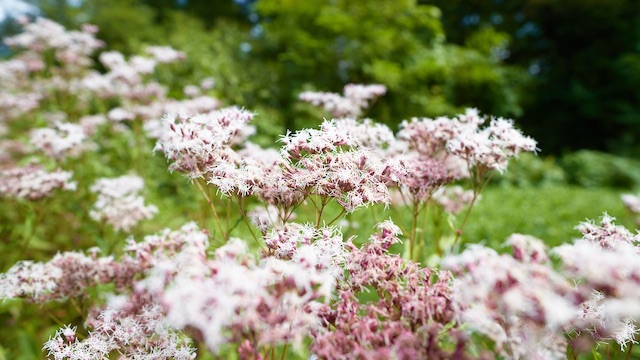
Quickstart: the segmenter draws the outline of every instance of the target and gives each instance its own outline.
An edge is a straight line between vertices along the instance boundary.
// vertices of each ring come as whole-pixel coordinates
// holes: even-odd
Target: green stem
[[[237,196],[236,200],[237,200],[236,204],[240,213],[240,215],[244,221],[252,236],[254,240],[262,250],[264,247],[253,230],[253,227],[249,221],[246,212],[246,208],[244,204],[243,199],[240,195],[235,195]]]
[[[632,341],[629,346],[629,347],[625,360],[629,360],[631,356],[632,350],[634,344]]]
[[[495,172],[491,171],[487,177],[483,180],[485,172],[478,170],[476,174],[476,180],[475,184],[472,180],[472,186],[474,193],[472,200],[469,206],[466,211],[464,218],[460,226],[456,232],[456,236],[452,245],[453,248],[457,244],[461,237],[464,228],[469,218],[471,212],[480,194],[485,188],[490,181],[493,176]]]
[[[347,211],[343,208],[339,214],[328,223],[327,222],[326,226],[330,226],[336,221],[340,218],[342,217],[342,215]]]
[[[219,217],[214,204],[208,192],[209,191],[205,191],[206,184],[202,185],[201,183],[205,181],[199,178],[194,181],[198,188],[205,198],[211,209],[220,232],[225,241],[228,240],[227,235],[223,229],[222,224]]]

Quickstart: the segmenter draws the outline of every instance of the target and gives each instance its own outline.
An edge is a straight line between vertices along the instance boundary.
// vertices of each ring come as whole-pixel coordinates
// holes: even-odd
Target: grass
[[[598,221],[604,212],[617,218],[616,224],[623,225],[632,231],[636,226],[634,216],[628,212],[620,199],[621,191],[603,188],[590,189],[568,186],[552,186],[539,188],[489,187],[482,195],[482,199],[473,210],[464,232],[464,242],[483,242],[494,248],[498,248],[511,233],[529,234],[541,239],[549,246],[556,246],[582,236],[575,228],[579,223],[589,219]]]

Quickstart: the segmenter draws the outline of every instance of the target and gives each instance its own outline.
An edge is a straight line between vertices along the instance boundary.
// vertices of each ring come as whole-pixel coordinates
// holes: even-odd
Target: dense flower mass
[[[0,195],[21,199],[34,200],[39,200],[50,196],[54,190],[59,189],[74,191],[78,183],[71,181],[73,173],[60,170],[50,172],[46,171],[42,166],[35,164],[31,164],[22,167],[0,170]]]
[[[201,356],[262,360],[285,358],[334,359],[562,359],[614,344],[626,354],[636,342],[640,312],[640,236],[616,224],[611,216],[577,225],[581,238],[550,249],[533,235],[513,234],[505,241],[510,254],[474,243],[462,229],[492,175],[507,170],[509,161],[523,152],[537,152],[537,142],[516,129],[512,120],[481,115],[475,108],[453,117],[417,118],[403,121],[397,131],[363,116],[387,90],[383,85],[347,84],[342,93],[304,92],[298,98],[333,115],[308,129],[287,130],[274,147],[262,147],[265,137],[255,137],[254,113],[210,97],[216,81],[212,78],[162,85],[158,71],[165,64],[186,61],[185,53],[166,46],[148,46],[143,56],[103,50],[94,25],[70,32],[52,21],[40,19],[25,25],[23,32],[5,41],[16,53],[0,63],[0,196],[12,200],[2,204],[2,210],[23,207],[26,211],[3,215],[13,224],[0,230],[8,245],[18,249],[0,276],[0,300],[9,300],[9,326],[18,328],[23,317],[30,316],[43,324],[37,334],[48,359],[194,359]],[[627,194],[622,198],[629,210],[639,213],[638,198]],[[39,304],[24,312],[20,300]],[[180,229],[149,232],[186,223]],[[143,194],[160,208],[147,204]],[[75,191],[62,197],[59,190]]]
[[[159,211],[154,205],[145,205],[143,197],[138,194],[144,189],[144,183],[142,178],[134,175],[126,175],[121,177],[109,179],[105,178],[97,180],[91,187],[91,191],[97,194],[98,198],[89,215],[96,221],[103,221],[111,225],[117,230],[130,231],[139,221],[151,218]]]
[[[313,92],[309,91],[301,93],[299,96],[300,100],[310,103],[315,106],[321,106],[333,116],[338,118],[345,117],[358,117],[362,114],[363,110],[369,107],[369,102],[385,94],[386,92],[386,87],[378,84],[373,85],[351,84],[347,84],[343,90],[344,95],[334,93],[322,92]]]
[[[48,156],[56,159],[65,157],[68,154],[79,154],[82,150],[81,145],[86,137],[84,131],[80,125],[69,123],[57,123],[51,128],[43,128],[34,130],[31,135],[31,143]]]
[[[173,162],[168,169],[186,173],[192,179],[202,177],[208,168],[215,165],[220,161],[233,161],[236,155],[230,146],[244,141],[247,136],[253,133],[253,129],[246,124],[252,119],[253,114],[235,107],[232,107],[190,117],[185,115],[179,115],[175,117],[167,116],[164,120],[169,123],[169,128],[159,138],[155,150],[164,152],[167,158]]]

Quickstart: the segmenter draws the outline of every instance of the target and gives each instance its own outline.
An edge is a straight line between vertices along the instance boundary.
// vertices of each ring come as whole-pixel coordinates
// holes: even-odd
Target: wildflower
[[[144,189],[143,179],[137,176],[131,175],[124,176],[110,179],[104,178],[97,180],[91,187],[91,191],[98,194],[98,199],[89,215],[96,221],[104,221],[112,226],[117,230],[130,231],[139,221],[153,217],[159,210],[153,205],[148,206],[144,205],[144,200],[138,193]]]
[[[192,179],[204,176],[206,169],[217,164],[218,160],[227,158],[231,160],[238,157],[230,147],[244,140],[252,131],[246,124],[254,117],[252,113],[232,107],[193,117],[183,116],[174,117],[168,116],[163,120],[169,122],[169,128],[161,136],[156,144],[155,151],[163,151],[168,159],[172,161],[170,167],[171,171],[177,170],[185,173]]]
[[[185,54],[172,48],[168,46],[151,46],[146,48],[146,52],[153,56],[158,62],[163,63],[172,63],[180,61],[185,59]]]
[[[61,189],[71,191],[75,191],[77,183],[70,181],[73,173],[60,170],[49,172],[45,171],[41,165],[31,164],[18,168],[14,168],[0,171],[0,194],[11,197],[30,200],[39,200],[49,196],[56,189]]]
[[[387,252],[391,245],[399,241],[400,229],[389,220],[378,225],[379,232],[371,236],[371,241],[359,249],[350,243],[346,244],[350,250],[344,262],[349,275],[338,284],[338,299],[330,306],[324,307],[321,313],[325,326],[314,334],[311,349],[318,357],[342,359],[355,357],[368,358],[471,358],[463,351],[466,340],[462,333],[453,327],[446,332],[443,326],[452,319],[450,275],[443,270],[436,279],[434,270],[420,268],[418,264]],[[379,295],[378,299],[362,303],[356,297],[363,289],[370,289]],[[448,341],[454,342],[451,347],[459,349],[452,352],[441,345]],[[437,336],[440,341],[434,341]]]
[[[57,159],[61,159],[70,154],[77,155],[82,151],[81,145],[87,137],[80,125],[69,123],[61,123],[57,122],[52,128],[42,128],[32,131],[31,136],[31,143],[48,156]]]
[[[500,255],[491,249],[478,245],[470,247],[460,255],[447,257],[443,261],[443,267],[452,270],[456,276],[453,287],[453,300],[458,320],[495,341],[498,352],[511,357],[564,359],[566,350],[566,345],[562,330],[573,323],[577,308],[577,300],[572,288],[564,277],[553,270],[546,260],[544,249],[537,239],[515,235],[507,242],[514,246],[516,257]]]
[[[356,117],[360,116],[363,110],[369,107],[369,102],[386,93],[386,88],[382,85],[371,85],[349,84],[344,87],[344,96],[335,93],[319,92],[304,92],[299,95],[300,100],[310,103],[315,106],[323,106],[324,110],[332,114],[332,116],[337,118],[348,117]]]

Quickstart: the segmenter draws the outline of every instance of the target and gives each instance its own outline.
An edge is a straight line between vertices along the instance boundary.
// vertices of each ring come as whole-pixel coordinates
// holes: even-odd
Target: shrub
[[[599,187],[608,187],[620,189],[634,189],[640,187],[640,162],[638,161],[600,152],[587,150],[581,150],[574,153],[567,154],[560,159],[560,165],[565,170],[567,177],[567,181],[572,184],[590,188]]]

